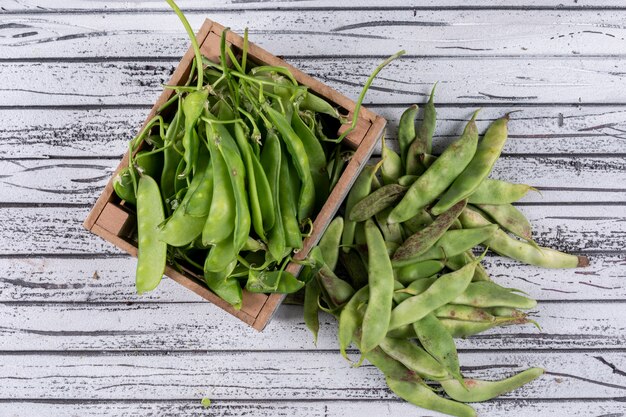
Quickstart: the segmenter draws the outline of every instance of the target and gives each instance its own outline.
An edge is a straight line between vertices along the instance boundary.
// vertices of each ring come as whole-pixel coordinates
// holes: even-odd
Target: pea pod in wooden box
[[[197,69],[194,48],[187,51],[135,139],[85,221],[85,227],[133,256],[138,254],[138,233],[142,249],[138,279],[156,281],[139,284],[148,290],[161,279],[160,263],[166,261],[164,274],[260,331],[265,327],[287,293],[304,284],[297,278],[302,268],[302,262],[317,243],[370,156],[386,124],[385,120],[327,86],[214,22],[206,20],[197,36],[204,65]]]

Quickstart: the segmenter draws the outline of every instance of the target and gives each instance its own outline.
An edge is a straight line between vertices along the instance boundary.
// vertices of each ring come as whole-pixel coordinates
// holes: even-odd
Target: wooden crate
[[[355,153],[329,197],[314,221],[313,233],[303,241],[304,248],[293,257],[297,259],[304,259],[316,244],[341,205],[354,181],[370,157],[377,141],[380,137],[386,124],[386,120],[365,108],[361,108],[357,126],[345,139],[345,143],[355,149]],[[84,227],[133,256],[137,256],[137,249],[130,237],[135,225],[134,213],[123,206],[114,192],[112,184],[116,174],[124,167],[128,165],[128,152],[122,159],[117,169],[93,207],[84,223]],[[164,274],[258,330],[262,330],[269,321],[285,296],[280,294],[259,294],[243,291],[243,302],[240,310],[235,309],[208,289],[201,276],[196,276],[192,271],[178,272],[168,265]],[[287,67],[300,84],[307,86],[309,90],[351,114],[355,106],[354,102],[321,82],[303,73],[272,54],[250,43],[248,57],[253,63]],[[197,36],[203,55],[215,62],[219,62],[221,33],[225,28],[219,24],[207,19],[201,28]],[[183,57],[168,84],[173,85],[184,84],[190,73],[194,53],[191,47]],[[165,89],[151,110],[144,125],[156,114],[158,108],[174,94],[173,90]],[[230,31],[227,34],[227,42],[236,50],[243,48],[243,38]],[[296,275],[300,272],[301,266],[293,262],[288,265],[287,270]]]

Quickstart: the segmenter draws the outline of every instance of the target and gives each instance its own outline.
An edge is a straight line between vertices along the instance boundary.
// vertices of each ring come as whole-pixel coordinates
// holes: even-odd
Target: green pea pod
[[[441,318],[456,319],[461,320],[483,322],[488,322],[495,321],[495,317],[490,312],[485,309],[465,305],[453,304],[447,304],[433,311],[433,313],[436,317]]]
[[[388,208],[376,214],[375,218],[378,225],[384,237],[386,242],[392,245],[394,249],[394,251],[399,247],[403,240],[403,230],[401,225],[397,223],[388,223],[388,216],[392,209],[393,208]],[[393,252],[392,254],[389,256],[393,256]]]
[[[390,323],[390,318],[392,307],[394,287],[394,280],[393,269],[387,251],[384,238],[375,223],[368,219],[365,223],[365,232],[367,243],[369,261],[368,266],[369,300],[363,319],[361,346],[362,353],[366,353],[381,343],[387,333]]]
[[[355,205],[362,199],[369,195],[372,187],[372,180],[375,175],[377,170],[377,166],[367,165],[363,169],[355,181],[347,197],[345,205],[345,212],[350,213]],[[343,251],[347,253],[350,249],[350,247],[354,242],[354,236],[357,223],[345,218],[342,239]]]
[[[275,222],[268,235],[268,249],[274,260],[282,260],[287,253],[285,235],[279,201],[280,175],[280,170],[282,162],[281,157],[281,147],[280,142],[276,134],[270,131],[267,136],[261,154],[261,163],[267,175],[274,203]]]
[[[459,270],[441,276],[421,294],[413,296],[404,301],[394,308],[391,314],[391,318],[389,324],[389,330],[393,330],[406,324],[409,324],[419,320],[434,310],[446,304],[451,302],[465,291],[471,281],[478,260],[465,266]]]
[[[183,158],[185,164],[185,168],[182,173],[179,174],[179,178],[184,178],[188,177],[195,172],[200,144],[200,140],[195,127],[188,129],[187,126],[187,117],[184,122],[186,122],[185,133],[182,140],[182,144],[184,149]]]
[[[281,136],[286,146],[302,183],[298,204],[298,218],[301,223],[311,216],[313,212],[315,204],[315,185],[311,173],[309,161],[305,148],[301,140],[293,130],[290,124],[283,114],[266,105],[264,109],[268,117]]]
[[[450,374],[457,380],[462,381],[462,377],[460,367],[456,346],[452,336],[446,329],[440,320],[433,313],[429,313],[420,320],[413,323],[412,328],[417,338],[425,350],[429,353],[443,366],[447,369]]]
[[[432,154],[432,141],[436,125],[436,119],[437,115],[434,103],[434,97],[436,86],[436,82],[431,91],[428,101],[424,107],[423,119],[417,131],[417,136],[423,141],[426,154]]]
[[[407,189],[401,185],[395,184],[389,184],[381,187],[356,203],[350,212],[349,217],[351,221],[358,222],[364,221],[391,206],[402,198]]]
[[[411,144],[416,138],[415,121],[418,111],[418,106],[414,104],[404,111],[400,118],[398,129],[398,139],[401,157],[405,162],[404,166],[406,167],[406,161],[408,149]]]
[[[382,177],[384,184],[392,184],[397,182],[402,174],[402,161],[399,155],[394,151],[390,148],[386,146],[385,138],[383,135],[382,140],[382,149],[381,154],[383,162],[381,169]]]
[[[138,257],[136,275],[136,289],[139,294],[152,290],[157,287],[161,280],[165,269],[167,250],[167,245],[158,239],[158,226],[164,221],[165,217],[159,187],[155,180],[145,175],[140,177],[137,189],[137,222],[138,244]]]
[[[585,257],[566,254],[549,248],[539,247],[518,240],[513,238],[501,230],[497,230],[490,238],[482,243],[498,254],[509,257],[528,264],[549,268],[571,268],[587,266],[589,260]],[[482,227],[491,223],[479,213],[467,206],[460,217],[462,223],[464,228],[473,228]]]
[[[339,258],[351,281],[354,288],[359,289],[367,285],[367,281],[368,277],[367,273],[367,269],[360,256],[357,251],[353,251],[345,252],[341,251]]]
[[[475,417],[476,413],[474,409],[464,404],[453,401],[439,396],[426,385],[422,382],[413,382],[386,377],[387,386],[398,396],[406,401],[423,408],[458,417]]]
[[[423,162],[423,157],[426,151],[426,144],[420,137],[416,137],[409,147],[407,151],[405,168],[405,172],[406,176],[413,176],[417,177],[423,174],[426,168],[425,164]]]
[[[184,121],[184,116],[181,107],[181,99],[178,103],[179,108],[172,120],[166,132],[165,144],[172,144],[163,150],[163,166],[160,183],[162,196],[166,204],[176,192],[176,191],[186,180],[178,178],[177,169],[182,160],[182,156],[175,148],[181,143],[178,139],[180,132],[184,132],[182,125]]]
[[[321,238],[318,245],[322,256],[326,264],[330,269],[334,271],[336,267],[339,255],[339,246],[343,229],[344,222],[342,217],[336,217],[328,226]]]
[[[115,177],[113,184],[113,188],[117,196],[121,199],[133,205],[137,205],[136,198],[132,176],[130,172],[132,168],[128,167],[123,167]]]
[[[452,207],[447,211],[438,217],[429,225],[414,234],[404,241],[400,247],[396,252],[392,260],[394,266],[400,266],[412,263],[411,259],[423,254],[437,243],[442,237],[461,213],[466,205],[466,201],[463,200]]]
[[[323,113],[338,119],[340,118],[337,109],[325,100],[317,96],[310,92],[307,92],[304,96],[300,104],[300,108],[303,110],[309,110],[318,113]]]
[[[463,171],[454,181],[448,190],[440,197],[439,202],[430,210],[435,216],[447,210],[459,201],[467,198],[477,189],[480,184],[489,174],[500,155],[508,136],[507,126],[509,118],[507,113],[506,116],[493,122],[478,145],[476,151],[475,155]]]
[[[242,305],[242,288],[237,279],[229,276],[233,271],[237,265],[237,261],[234,260],[223,270],[215,272],[208,270],[205,266],[204,277],[207,286],[221,298],[230,304],[236,309],[239,310]]]
[[[485,331],[495,327],[514,324],[521,324],[528,323],[528,320],[515,317],[497,317],[495,321],[489,322],[479,322],[445,319],[440,319],[441,323],[450,335],[455,338],[465,338]]]
[[[266,251],[267,249],[266,245],[262,242],[249,236],[246,242],[242,248],[242,251],[258,252],[259,251]]]
[[[287,163],[288,159],[284,148],[281,158],[279,186],[279,198],[280,212],[284,230],[286,246],[290,248],[301,249],[303,245],[302,235],[299,226],[297,216],[297,209],[293,191],[290,180],[289,167]]]
[[[412,175],[408,174],[402,176],[397,179],[398,184],[403,186],[405,187],[409,187],[420,177],[417,175]]]
[[[403,227],[412,235],[418,232],[433,222],[433,218],[425,209],[421,209],[418,213],[408,220],[402,223]]]
[[[523,198],[530,190],[537,191],[535,188],[525,184],[517,184],[489,178],[485,178],[471,195],[469,196],[468,201],[471,204],[494,204],[492,205],[509,204],[513,203]]]
[[[200,236],[209,213],[212,197],[213,199],[213,175],[212,164],[209,162],[200,174],[195,175],[192,181],[192,184],[197,177],[201,178],[200,184],[191,191],[191,186],[187,193],[190,197],[187,202],[181,203],[186,215],[202,218],[202,220],[198,236]],[[208,154],[206,156],[208,159]]]
[[[476,206],[481,210],[488,215],[499,225],[504,229],[512,233],[517,236],[532,242],[532,235],[531,224],[524,215],[515,207],[510,204],[494,205],[481,204]]]
[[[326,201],[329,193],[330,182],[327,170],[327,159],[323,148],[320,142],[315,135],[304,122],[301,118],[298,111],[294,111],[291,120],[291,124],[294,131],[301,140],[307,155],[312,176],[315,186],[315,194],[316,200],[315,207],[315,211],[318,212]]]
[[[336,306],[340,306],[344,304],[353,296],[355,292],[352,286],[345,281],[336,276],[332,270],[326,265],[319,247],[314,247],[309,254],[309,259],[315,263],[318,270],[317,274],[317,278],[320,285],[330,298],[330,301]]]
[[[265,232],[269,231],[273,227],[275,220],[274,202],[268,179],[259,159],[256,154],[252,153],[251,155],[252,165],[252,170],[254,173],[255,185],[257,190],[257,194],[260,205],[260,209],[263,223],[263,228]]]
[[[519,388],[544,374],[544,370],[540,368],[530,368],[511,377],[498,381],[486,381],[474,379],[465,379],[465,386],[454,380],[449,380],[441,381],[441,385],[448,396],[457,401],[464,402],[477,402],[486,401]]]
[[[415,183],[411,185],[404,197],[391,213],[389,218],[390,222],[404,222],[417,214],[423,208],[434,201],[437,197],[443,193],[464,169],[471,160],[476,150],[478,134],[475,122],[476,112],[466,127],[460,139],[448,147]]]
[[[363,319],[362,307],[367,303],[370,295],[368,286],[365,286],[356,292],[341,310],[338,322],[338,337],[341,356],[349,360],[346,350],[352,342],[354,334],[361,325],[362,325]]]
[[[307,328],[313,333],[315,345],[317,342],[319,327],[319,300],[321,292],[318,282],[313,278],[306,283],[303,310],[304,321]],[[309,269],[307,274],[306,269],[301,274],[301,276],[311,274]]]
[[[395,276],[398,281],[405,285],[407,285],[418,279],[427,278],[432,276],[443,270],[445,264],[439,260],[427,260],[420,262],[412,263],[408,265],[396,268],[395,269]]]
[[[218,272],[223,270],[236,259],[238,253],[235,249],[233,236],[232,235],[212,246],[206,259],[204,267],[205,271]]]
[[[385,337],[381,343],[380,346],[389,356],[399,361],[410,370],[416,372],[420,377],[438,381],[448,378],[448,371],[423,349],[416,344],[408,340],[404,340]]]
[[[484,308],[491,307],[508,307],[526,309],[530,309],[535,307],[537,303],[535,300],[517,294],[506,288],[504,288],[493,282],[482,281],[480,282],[473,282],[467,286],[464,292],[460,294],[451,301],[452,303]]]
[[[161,152],[153,153],[150,151],[138,151],[134,158],[135,164],[140,172],[153,178],[153,179],[160,178],[163,168],[163,156]]]
[[[257,271],[250,268],[245,290],[256,293],[275,293],[288,294],[297,292],[304,287],[305,283],[299,280],[292,274],[286,271],[269,271],[265,270]]]

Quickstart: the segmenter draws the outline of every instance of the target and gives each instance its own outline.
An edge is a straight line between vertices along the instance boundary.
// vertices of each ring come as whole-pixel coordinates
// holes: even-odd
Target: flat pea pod
[[[515,390],[539,377],[544,374],[544,370],[540,368],[530,368],[515,375],[498,381],[487,381],[475,379],[464,379],[465,386],[454,380],[445,380],[440,382],[442,387],[448,396],[457,401],[464,402],[480,402],[489,400],[508,392]]]
[[[246,286],[246,290],[256,293],[273,293],[288,294],[297,292],[304,287],[305,283],[299,280],[292,274],[286,271],[279,270],[277,271],[271,271],[263,270],[259,271],[250,269]]]
[[[417,136],[424,142],[425,154],[432,154],[432,141],[436,125],[436,121],[437,115],[434,103],[434,98],[436,86],[436,82],[431,91],[428,101],[424,107],[423,117],[417,132]]]
[[[497,317],[495,321],[482,322],[447,319],[443,318],[439,320],[448,333],[454,338],[464,338],[481,333],[487,330],[500,326],[515,324],[523,324],[528,322],[528,320],[519,318],[507,317]]]
[[[339,119],[339,114],[336,108],[333,107],[330,103],[323,99],[308,91],[307,91],[300,103],[300,108],[303,110],[309,110],[317,113],[321,113],[326,114],[335,118]]]
[[[261,152],[261,163],[266,173],[274,202],[275,223],[268,233],[268,251],[275,260],[281,260],[287,253],[285,234],[279,202],[280,176],[280,169],[283,162],[280,141],[278,137],[274,132],[270,131],[267,136]]]
[[[347,252],[340,251],[339,257],[342,265],[350,278],[354,288],[359,289],[367,285],[367,281],[368,277],[367,273],[367,269],[360,256],[357,251],[351,251]]]
[[[319,299],[321,294],[321,290],[316,279],[312,279],[306,282],[304,299],[303,314],[305,324],[312,333],[314,338],[314,342],[316,345],[319,331]],[[301,275],[307,275],[304,269]],[[312,273],[309,269],[307,273]]]
[[[401,225],[397,223],[392,223],[388,222],[388,216],[392,209],[393,208],[389,207],[381,211],[375,215],[375,218],[381,231],[382,232],[386,242],[393,245],[394,251],[399,247],[403,240],[403,230]],[[393,253],[389,256],[393,256]]]
[[[138,244],[138,257],[136,273],[136,289],[139,294],[152,290],[157,287],[161,280],[165,269],[167,250],[167,244],[158,239],[159,231],[158,227],[165,219],[164,211],[159,188],[155,180],[148,176],[144,175],[139,178],[137,190],[137,222]]]
[[[284,230],[286,246],[290,248],[301,249],[303,245],[302,235],[299,227],[297,215],[297,209],[293,191],[290,180],[288,161],[286,152],[283,152],[281,159],[279,187],[279,198],[280,212]]]
[[[140,172],[153,178],[153,179],[160,178],[162,172],[163,166],[163,156],[161,152],[154,153],[151,151],[140,151],[135,155],[134,159],[136,167]]]
[[[294,111],[292,115],[291,122],[294,131],[301,140],[307,155],[312,176],[315,186],[315,196],[316,198],[315,209],[317,213],[326,201],[329,193],[330,182],[327,170],[327,159],[323,148],[320,142],[315,135],[304,122],[301,118],[298,111]]]
[[[448,377],[448,371],[429,354],[423,349],[416,344],[408,340],[404,340],[385,337],[379,346],[392,358],[397,360],[410,370],[416,372],[420,377],[439,381]]]
[[[530,309],[535,307],[537,303],[535,300],[517,294],[506,288],[504,288],[493,282],[485,281],[473,282],[468,285],[464,292],[451,300],[452,303],[484,308],[493,307],[508,307],[526,309]]]
[[[327,266],[334,271],[338,262],[339,252],[339,248],[344,222],[342,217],[337,217],[333,219],[320,239],[318,246],[320,248],[321,254]]]
[[[429,313],[420,320],[413,323],[412,326],[415,335],[425,350],[429,353],[443,366],[444,366],[453,377],[458,380],[462,380],[458,355],[455,343],[451,334],[446,329],[440,320],[433,313]]]
[[[411,259],[424,253],[434,245],[446,232],[461,213],[466,206],[466,200],[462,200],[438,217],[429,225],[414,234],[404,241],[400,247],[395,253],[392,260],[394,266],[401,266],[410,263]]]
[[[361,307],[369,300],[369,287],[365,286],[357,291],[341,310],[338,322],[338,336],[340,351],[341,355],[346,359],[349,359],[347,355],[346,351],[353,339],[354,334],[362,324],[363,320],[363,314],[361,311]]]
[[[177,169],[182,160],[182,155],[175,149],[179,141],[178,136],[180,132],[184,132],[182,126],[184,122],[184,116],[181,107],[181,100],[178,100],[179,108],[172,120],[166,131],[165,144],[172,144],[163,150],[163,166],[160,183],[162,196],[166,204],[172,196],[176,193],[176,189],[180,187],[186,181],[177,177]]]
[[[475,122],[476,113],[475,112],[460,138],[446,149],[433,163],[410,187],[404,197],[391,213],[389,218],[390,222],[404,222],[417,214],[419,210],[431,203],[449,187],[471,160],[476,150],[478,134]]]
[[[195,127],[204,109],[208,96],[208,90],[199,90],[189,93],[182,101],[182,109],[185,116],[184,121],[184,135],[182,141],[184,151],[183,158],[186,164],[186,168],[180,176],[185,177],[189,175],[195,170],[197,155],[200,143]]]
[[[506,230],[517,236],[527,240],[532,240],[532,235],[531,224],[524,215],[517,208],[510,204],[494,205],[481,204],[476,206],[481,210],[488,215],[499,225],[505,230]]]
[[[323,258],[320,248],[317,245],[309,254],[309,259],[315,263],[317,270],[317,279],[330,298],[331,302],[336,306],[340,306],[346,303],[354,295],[355,291],[350,284],[336,276],[332,270],[328,266]]]
[[[238,310],[242,307],[242,289],[239,281],[235,278],[229,276],[235,268],[237,264],[237,260],[233,260],[222,271],[210,271],[205,268],[204,273],[204,278],[208,287],[221,298]]]
[[[382,234],[376,225],[372,220],[366,220],[365,225],[365,232],[368,250],[368,268],[369,300],[364,316],[362,328],[361,351],[365,353],[378,346],[387,333],[389,327],[392,307],[394,287],[394,278],[393,271]]]
[[[216,272],[220,272],[227,268],[237,257],[238,252],[234,246],[234,238],[232,234],[230,236],[212,246],[205,261],[204,268],[205,271]]]
[[[406,221],[402,223],[403,227],[409,232],[406,234],[414,234],[426,227],[433,222],[433,218],[427,210],[421,209],[413,217]]]
[[[127,167],[122,168],[116,176],[113,182],[113,188],[117,196],[121,199],[133,205],[137,205],[136,198],[132,176],[130,172],[132,168],[127,166]]]
[[[432,276],[430,277],[416,280],[410,283],[406,288],[402,289],[398,289],[394,291],[394,302],[399,304],[411,297],[417,295],[421,294],[429,288],[438,278],[437,276]]]
[[[418,175],[414,175],[409,174],[401,176],[397,180],[398,184],[406,187],[410,187],[419,177]]]
[[[478,144],[475,155],[464,170],[454,181],[448,190],[440,197],[439,202],[430,210],[435,216],[447,210],[459,201],[467,198],[477,189],[480,184],[489,174],[500,155],[508,136],[508,131],[507,127],[509,118],[508,113],[506,116],[497,120],[490,125],[483,138]]]
[[[472,194],[469,196],[468,201],[471,204],[492,204],[496,205],[501,204],[510,204],[520,200],[522,198],[531,190],[537,191],[535,188],[525,184],[518,184],[489,178],[485,178]]]
[[[414,103],[401,115],[398,127],[398,139],[400,151],[400,155],[405,162],[406,160],[409,147],[416,137],[415,121],[418,111],[418,106]]]
[[[405,162],[405,172],[406,176],[415,176],[417,177],[423,174],[426,168],[422,160],[425,153],[425,149],[427,145],[422,141],[420,137],[416,137],[409,147],[406,155]]]
[[[234,193],[227,166],[222,155],[215,144],[216,136],[214,130],[207,122],[205,126],[208,147],[211,157],[213,176],[213,192],[214,198],[212,198],[208,216],[202,232],[202,241],[204,245],[216,244],[226,239],[231,236],[234,229],[235,215],[235,200]]]
[[[410,258],[414,262],[418,262],[431,259],[443,259],[460,254],[483,242],[485,242],[499,230],[497,225],[489,225],[480,228],[470,229],[448,230],[430,249],[418,256]]]
[[[202,218],[202,221],[199,232],[197,236],[200,236],[204,225],[208,216],[210,208],[210,204],[213,196],[213,176],[212,165],[209,160],[209,163],[202,163],[198,165],[204,165],[200,171],[196,174],[192,180],[192,184],[197,177],[200,177],[202,182],[192,189],[191,185],[187,193],[190,195],[189,200],[180,204],[184,209],[186,215]],[[206,154],[202,152],[201,151],[200,156],[204,156]],[[208,153],[205,157],[208,158]]]
[[[387,147],[385,139],[383,135],[382,142],[382,146],[381,155],[383,162],[381,168],[382,179],[384,184],[391,184],[396,183],[402,174],[403,169],[402,166],[402,161],[399,155],[394,151],[391,148]]]
[[[546,268],[571,268],[588,266],[589,260],[585,257],[566,254],[549,248],[539,247],[518,240],[513,238],[501,230],[497,230],[492,236],[483,243],[495,252],[501,255],[509,257],[528,264],[539,266]],[[486,218],[476,211],[467,206],[459,218],[465,228],[475,228],[483,226],[490,223]]]
[[[415,382],[396,379],[388,377],[386,379],[387,384],[392,391],[401,398],[408,402],[423,408],[458,417],[475,417],[476,413],[474,409],[462,403],[457,402],[441,397],[434,392],[426,385],[422,382]]]
[[[309,161],[306,151],[302,141],[294,131],[284,115],[269,106],[264,106],[265,112],[281,136],[286,146],[302,183],[298,204],[298,208],[297,212],[299,221],[301,222],[310,217],[314,209],[315,203],[315,185],[311,173]]]
[[[396,184],[387,184],[376,190],[355,204],[350,212],[349,217],[351,221],[359,222],[364,221],[391,206],[402,198],[407,189],[406,187]]]
[[[481,308],[464,305],[454,304],[447,304],[433,311],[434,315],[439,318],[444,318],[461,320],[483,322],[495,321],[495,317],[488,310]]]
[[[372,187],[372,180],[377,170],[377,166],[367,165],[364,168],[357,178],[348,195],[345,205],[345,209],[346,213],[350,213],[355,205],[362,199],[369,195]],[[356,226],[356,222],[346,219],[345,218],[342,239],[343,251],[347,253],[350,249],[350,247],[354,242],[354,238]]]
[[[452,270],[457,270],[459,269],[468,263],[476,259],[471,250],[469,250],[460,254],[446,258],[445,263],[446,267]],[[478,264],[474,274],[473,281],[491,281],[489,275],[485,269],[481,264]]]
[[[406,324],[410,324],[422,318],[434,310],[452,301],[465,291],[471,281],[477,261],[475,261],[456,271],[441,276],[421,294],[413,296],[402,302],[392,310],[389,325],[389,331],[398,328]]]
[[[398,361],[392,358],[379,347],[377,347],[367,352],[364,356],[369,362],[377,368],[387,377],[392,377],[396,379],[408,381],[414,381],[418,382],[422,380],[416,373],[411,371]],[[361,336],[359,331],[356,331],[354,339],[356,344],[360,347],[358,341]]]
[[[405,266],[394,268],[396,279],[404,285],[408,285],[414,281],[419,279],[431,277],[441,271],[446,266],[441,260],[427,260],[420,262],[412,263]]]

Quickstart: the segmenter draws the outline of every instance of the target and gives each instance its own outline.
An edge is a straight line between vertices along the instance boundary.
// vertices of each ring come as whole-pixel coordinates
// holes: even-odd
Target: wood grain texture
[[[405,8],[401,10],[362,10],[356,13],[352,10],[283,10],[279,13],[267,10],[250,10],[246,12],[220,10],[190,12],[186,14],[193,28],[199,28],[206,16],[241,33],[249,27],[251,41],[279,55],[296,56],[343,55],[388,55],[403,48],[411,55],[430,56],[534,56],[621,55],[626,43],[625,10],[583,10],[577,13],[566,13],[556,10],[508,10],[506,14],[499,10],[449,10]],[[180,57],[190,44],[184,29],[173,12],[166,9],[161,12],[139,13],[94,13],[75,15],[43,14],[7,15],[3,21],[0,58],[10,59],[39,58]]]
[[[200,298],[169,279],[163,280],[158,290],[138,296],[134,286],[134,275],[136,260],[131,257],[86,259],[81,257],[68,258],[36,257],[26,259],[10,258],[0,258],[0,302],[92,302],[96,303],[119,302],[200,302]],[[493,279],[504,286],[518,288],[541,300],[626,300],[626,253],[605,254],[594,254],[590,256],[590,266],[584,269],[568,270],[547,270],[520,264],[507,258],[491,255],[486,257],[483,264]]]
[[[500,57],[487,60],[469,57],[432,58],[428,59],[405,57],[388,66],[371,88],[366,98],[366,103],[405,103],[423,99],[435,82],[440,81],[438,100],[443,103],[542,103],[623,104],[624,100],[620,87],[625,82],[626,76],[620,69],[622,59],[613,57],[598,58],[584,57],[569,58],[529,57],[514,58]],[[0,80],[0,106],[59,105],[145,105],[154,102],[162,90],[162,84],[169,79],[177,60],[140,61],[112,61],[89,62],[70,61],[64,62],[8,62],[3,64],[3,76]],[[369,57],[341,58],[310,57],[306,58],[287,58],[288,62],[304,72],[315,77],[354,100],[358,95],[365,80],[382,59]],[[76,79],[90,80],[83,83],[75,83]]]
[[[5,351],[156,351],[167,350],[196,351],[213,350],[217,351],[262,350],[273,351],[315,349],[312,336],[303,323],[301,306],[282,305],[272,321],[261,334],[246,326],[233,317],[207,302],[167,303],[69,303],[0,303],[0,350]],[[577,302],[560,301],[540,303],[531,316],[542,325],[542,332],[530,324],[498,328],[458,342],[458,347],[462,349],[494,350],[501,349],[528,351],[535,349],[620,349],[626,341],[626,318],[622,313],[626,306],[624,302],[593,301]],[[320,317],[320,334],[316,348],[337,351],[336,320],[331,316],[325,314]]]

